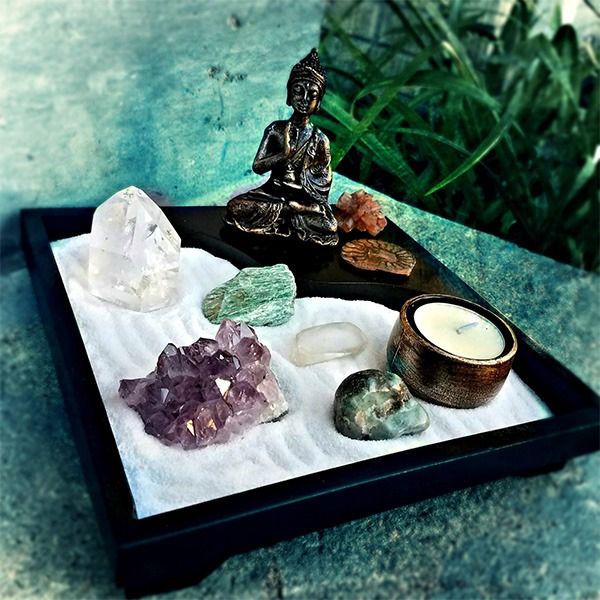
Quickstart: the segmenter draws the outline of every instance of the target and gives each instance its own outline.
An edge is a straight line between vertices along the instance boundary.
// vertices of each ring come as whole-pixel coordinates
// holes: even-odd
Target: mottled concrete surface
[[[93,204],[132,182],[178,204],[219,203],[237,186],[249,183],[246,173],[265,123],[283,114],[283,89],[289,65],[317,41],[321,4],[315,0],[301,3],[240,0],[229,2],[49,2],[0,0],[0,228],[4,250],[0,283],[0,598],[89,598],[118,596],[83,480],[15,228],[20,207]],[[231,558],[200,584],[169,597],[238,598],[467,598],[478,597],[595,598],[600,596],[600,459],[598,454],[575,459],[559,472],[527,479],[507,479],[429,500]],[[598,278],[390,200],[384,206],[394,220],[596,390],[600,390],[598,363]],[[338,176],[333,197],[352,184]]]

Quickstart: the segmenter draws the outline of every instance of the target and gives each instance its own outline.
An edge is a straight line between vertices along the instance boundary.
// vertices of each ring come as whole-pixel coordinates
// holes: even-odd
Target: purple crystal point
[[[218,349],[214,354],[207,356],[197,365],[209,376],[224,378],[233,378],[239,370],[240,364],[240,360],[234,355],[224,350]]]
[[[235,414],[238,415],[248,412],[260,412],[266,402],[266,400],[262,393],[259,392],[256,387],[245,381],[234,383],[229,392],[227,398],[227,402]]]
[[[172,419],[164,412],[159,410],[148,414],[145,420],[145,431],[149,434],[158,437],[158,438],[165,437],[166,433],[170,426]]]
[[[221,325],[214,340],[201,338],[189,346],[178,347],[169,343],[159,356],[155,370],[144,378],[120,381],[119,394],[142,418],[146,432],[168,445],[178,444],[186,450],[222,442],[254,425],[279,418],[287,411],[287,403],[270,368],[271,355],[267,347],[260,343],[254,330],[243,323],[225,320]]]
[[[268,365],[266,366],[260,363],[244,364],[236,376],[236,382],[246,381],[255,387],[257,387],[262,383],[266,376],[268,369]]]
[[[158,358],[156,372],[159,379],[163,381],[178,381],[185,377],[186,374],[192,365],[192,361],[181,352],[181,350],[172,344],[168,344]]]
[[[238,344],[242,339],[247,338],[257,341],[259,341],[253,328],[244,323],[238,323],[229,319],[224,319],[220,326],[215,337],[216,341],[221,348],[233,352]]]
[[[247,338],[243,338],[236,344],[234,351],[238,357],[242,365],[251,365],[257,363],[267,366],[270,365],[271,355],[267,347],[259,342],[257,339]]]
[[[204,338],[199,338],[197,341],[190,345],[181,347],[181,352],[191,360],[198,361],[204,357],[212,354],[217,351],[219,347],[217,342],[215,340]]]

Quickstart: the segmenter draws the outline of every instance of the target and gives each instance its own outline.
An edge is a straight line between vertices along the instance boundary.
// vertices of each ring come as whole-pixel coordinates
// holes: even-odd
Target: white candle
[[[432,302],[419,306],[414,313],[414,319],[417,329],[429,342],[450,353],[464,358],[486,360],[496,358],[501,355],[505,347],[504,337],[498,328],[489,320],[480,314],[467,308],[454,304],[442,302]]]

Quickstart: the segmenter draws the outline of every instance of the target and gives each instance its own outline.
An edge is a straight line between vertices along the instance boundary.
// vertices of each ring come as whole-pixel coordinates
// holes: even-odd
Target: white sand
[[[395,440],[379,441],[355,441],[338,434],[332,420],[333,397],[337,386],[348,375],[364,368],[384,368],[387,338],[397,317],[395,312],[375,303],[327,298],[304,298],[296,300],[295,315],[283,326],[256,328],[260,340],[268,345],[272,353],[272,366],[289,404],[289,414],[279,422],[260,425],[226,444],[190,451],[165,446],[144,432],[141,418],[118,397],[119,379],[144,376],[154,369],[157,357],[167,343],[189,344],[200,337],[213,337],[218,327],[205,320],[200,303],[207,292],[235,275],[238,268],[199,249],[182,248],[178,301],[176,305],[150,313],[137,313],[94,298],[87,290],[87,234],[53,243],[53,252],[70,299],[119,450],[134,500],[138,517],[142,518],[284,480],[378,456],[545,418],[551,415],[548,409],[513,371],[500,394],[486,406],[470,410],[451,409],[424,403],[432,423],[424,433]],[[295,334],[306,327],[341,320],[352,322],[363,330],[369,339],[368,346],[360,355],[301,368],[292,364],[289,359]]]

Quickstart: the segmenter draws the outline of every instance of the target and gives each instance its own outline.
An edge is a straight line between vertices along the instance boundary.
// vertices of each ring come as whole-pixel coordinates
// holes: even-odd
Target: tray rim
[[[453,490],[515,474],[532,472],[563,464],[570,457],[600,449],[598,436],[600,399],[592,390],[541,349],[512,324],[523,347],[545,365],[550,379],[545,385],[546,393],[557,393],[556,384],[574,393],[567,403],[550,402],[536,390],[553,413],[549,418],[416,448],[314,473],[153,516],[137,519],[120,457],[77,325],[50,246],[53,240],[88,232],[94,208],[25,209],[21,211],[22,241],[38,304],[89,489],[116,569],[117,581],[130,593],[142,593],[175,587],[198,579],[197,571],[189,577],[183,572],[167,577],[157,564],[157,557],[173,544],[195,545],[202,532],[223,532],[233,527],[248,531],[248,539],[216,547],[214,566],[232,554],[389,508]],[[315,517],[313,507],[321,507],[349,494],[356,504],[341,511],[325,510],[323,517]],[[469,291],[469,298],[499,313],[426,250],[419,249]],[[167,215],[219,209],[224,207],[171,207],[163,209]],[[415,475],[438,476],[434,486],[421,485]],[[390,491],[392,483],[414,485],[410,490]],[[260,532],[269,520],[282,525]],[[73,364],[74,356],[78,375],[72,375],[66,367]],[[294,525],[285,523],[286,514],[300,520]],[[542,460],[532,450],[541,448],[547,453]],[[88,397],[88,403],[77,402],[80,397]],[[531,377],[522,377],[529,386]]]

